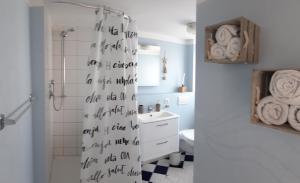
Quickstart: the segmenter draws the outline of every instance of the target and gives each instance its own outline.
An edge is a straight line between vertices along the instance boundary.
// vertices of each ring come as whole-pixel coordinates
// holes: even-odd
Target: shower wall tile
[[[77,54],[82,56],[82,55],[84,56],[89,55],[90,48],[91,42],[78,42],[77,53]]]
[[[54,123],[54,131],[53,129],[54,133],[53,132],[54,136],[61,136],[65,133],[63,133],[64,129],[63,123]]]
[[[55,25],[53,29],[52,43],[53,47],[52,63],[47,67],[53,74],[52,78],[49,79],[55,79],[55,92],[56,96],[61,96],[61,76],[62,78],[61,69],[61,42],[60,31],[75,27],[75,32],[70,32],[66,38],[65,45],[65,60],[66,58],[65,66],[66,70],[65,74],[66,78],[65,89],[65,96],[63,106],[61,111],[57,112],[52,109],[52,119],[54,124],[53,128],[54,134],[54,156],[77,156],[81,154],[82,130],[82,119],[85,96],[89,89],[89,87],[85,83],[87,72],[86,64],[87,64],[91,41],[93,36],[92,34],[93,28],[89,27],[70,26],[60,25]],[[56,97],[56,102],[57,107],[60,102],[60,98]]]
[[[71,110],[71,109],[75,110],[73,109],[80,109],[79,105],[79,101],[78,97],[66,97],[64,100],[64,104],[63,108],[66,110],[67,109]]]
[[[54,79],[55,83],[61,83],[61,75],[62,77],[61,72],[60,70],[53,70],[53,74],[52,78]]]
[[[64,148],[64,155],[67,156],[77,156],[78,155],[78,151],[77,148],[67,147],[69,148]]]
[[[54,57],[56,55],[61,55],[61,42],[59,41],[53,41],[53,53]]]
[[[52,64],[52,68],[53,70],[57,70],[61,68],[61,56],[57,56],[56,54],[56,56],[54,55],[52,59],[53,59],[52,63],[50,64]]]
[[[56,112],[58,111],[54,111],[52,112],[53,118],[52,116],[53,122],[63,122],[63,111],[60,111]]]
[[[78,97],[79,93],[79,91],[78,84],[70,83],[66,83],[65,88],[65,95],[68,97]]]
[[[77,56],[72,56],[68,55],[67,57],[66,55],[66,62],[65,66],[67,70],[70,69],[80,69],[77,63]],[[60,64],[60,59],[59,62]]]
[[[60,31],[53,31],[52,33],[52,37],[53,41],[60,41],[61,39],[60,35]]]
[[[77,56],[77,60],[78,68],[80,68],[82,70],[86,70],[87,63],[88,59],[88,56]]]
[[[76,41],[65,41],[65,55],[77,55],[77,46],[78,42]]]
[[[63,148],[61,147],[54,147],[54,155],[57,156],[63,156],[64,155],[63,150]]]
[[[93,28],[89,27],[77,27],[77,40],[80,41],[92,41],[93,34],[92,36],[92,34]]]
[[[54,136],[54,146],[57,147],[63,147],[64,146],[64,142],[63,139],[64,141],[64,136]]]
[[[78,135],[79,131],[79,126],[82,124],[78,123],[64,123],[63,130],[63,134],[66,135],[74,136]]]
[[[66,74],[65,72],[66,76],[66,83],[77,83],[79,78],[77,77],[79,76],[78,73],[80,71],[74,70],[66,70]]]
[[[81,122],[82,120],[81,118],[82,114],[81,116],[82,111],[80,110],[64,110],[64,117],[63,115],[64,119],[63,117],[64,122],[74,123],[75,122]]]
[[[77,136],[71,136],[65,135],[63,139],[63,144],[64,146],[62,147],[71,147],[75,148],[78,147],[78,143],[77,143],[78,141],[76,137]]]

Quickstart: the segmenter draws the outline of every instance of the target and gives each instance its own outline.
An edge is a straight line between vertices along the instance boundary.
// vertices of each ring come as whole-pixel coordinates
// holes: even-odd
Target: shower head
[[[66,30],[61,31],[61,34],[59,34],[63,37],[67,37],[69,32],[73,32],[76,30],[72,27]]]

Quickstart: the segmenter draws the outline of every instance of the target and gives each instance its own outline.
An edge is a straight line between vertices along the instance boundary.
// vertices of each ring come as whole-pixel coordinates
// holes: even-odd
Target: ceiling
[[[161,37],[162,39],[179,40],[193,39],[194,36],[186,31],[186,23],[195,22],[196,18],[196,0],[68,0],[74,2],[79,2],[94,5],[105,5],[115,9],[121,10],[136,20],[140,35],[144,37]],[[47,0],[47,5],[51,8],[49,8],[53,23],[56,25],[72,25],[76,24],[89,25],[93,25],[93,13],[90,9],[68,5],[50,3],[55,0]]]

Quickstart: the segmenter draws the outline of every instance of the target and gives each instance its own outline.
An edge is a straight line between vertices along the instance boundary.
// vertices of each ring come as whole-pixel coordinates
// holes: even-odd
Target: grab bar
[[[0,131],[4,129],[6,125],[15,125],[18,119],[30,108],[32,103],[35,99],[31,94],[29,97],[29,98],[20,105],[14,110],[10,113],[8,115],[0,114]],[[30,104],[26,107],[26,108],[22,110],[18,116],[13,119],[10,119],[11,117],[21,109],[28,103]]]

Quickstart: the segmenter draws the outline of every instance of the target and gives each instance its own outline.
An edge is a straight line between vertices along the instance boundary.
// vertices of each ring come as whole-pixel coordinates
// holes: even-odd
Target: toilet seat
[[[186,129],[188,130],[184,130],[180,131],[180,138],[185,141],[189,144],[193,146],[194,144],[194,129]]]

